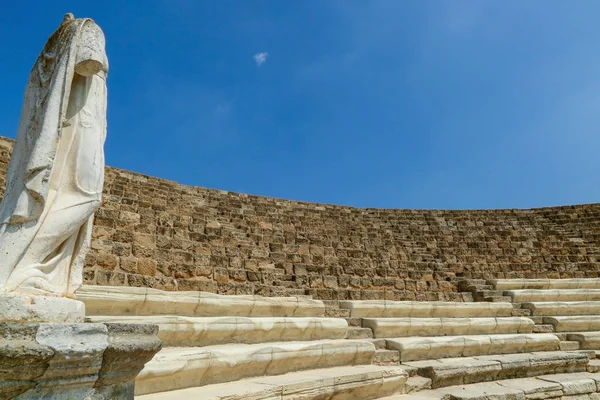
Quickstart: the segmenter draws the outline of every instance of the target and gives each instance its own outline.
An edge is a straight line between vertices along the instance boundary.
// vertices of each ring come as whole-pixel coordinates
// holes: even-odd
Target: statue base
[[[0,292],[0,322],[30,323],[42,322],[59,323],[72,323],[83,322],[85,317],[85,306],[83,302],[68,298],[61,297],[39,296],[14,292]]]
[[[0,398],[24,400],[43,399],[61,400],[65,399],[102,400],[116,399],[123,400],[134,400],[134,380],[143,367],[161,347],[161,343],[157,336],[158,329],[157,325],[93,323],[11,323],[1,322],[0,327]]]

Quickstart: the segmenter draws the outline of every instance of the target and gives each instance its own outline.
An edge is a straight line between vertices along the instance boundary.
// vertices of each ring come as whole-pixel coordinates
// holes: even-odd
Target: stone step
[[[531,310],[532,316],[571,316],[594,315],[600,315],[600,301],[579,301],[575,302],[559,301],[551,301],[549,302],[526,302],[522,303],[523,308]]]
[[[519,290],[508,290],[504,291],[504,294],[511,297],[513,302],[529,302],[570,301],[596,301],[600,300],[600,289],[549,289],[545,290],[527,289],[523,289]]]
[[[416,375],[417,376],[410,376],[407,380],[402,388],[400,393],[407,394],[431,389],[431,379],[424,377]]]
[[[590,332],[585,332],[567,333],[567,341],[575,341],[579,342],[580,349],[585,350],[600,350],[600,332]]]
[[[347,333],[347,338],[350,339],[366,339],[373,338],[373,334],[372,330],[368,328],[358,327],[349,327]]]
[[[87,318],[91,322],[126,323],[136,323],[155,324],[159,326],[158,336],[162,341],[164,346],[179,347],[204,346],[234,343],[244,343],[248,344],[270,342],[299,341],[306,341],[330,339],[345,339],[348,329],[347,322],[343,319],[331,318],[263,317],[254,318],[242,317],[191,317],[169,316],[136,316],[126,317],[96,316]]]
[[[560,341],[554,334],[500,334],[496,335],[445,336],[431,337],[414,337],[386,339],[387,348],[400,351],[401,362],[454,357],[464,357],[482,355],[518,353],[540,351],[554,351],[559,349]]]
[[[136,399],[143,400],[170,400],[177,399],[220,400],[224,399],[231,400],[290,400],[294,399],[311,400],[358,399],[372,400],[400,392],[407,381],[408,375],[401,367],[385,367],[373,365],[361,365],[362,366],[326,368],[290,373],[278,376],[264,376],[247,379],[240,381],[202,386],[144,395],[136,395]]]
[[[470,285],[466,286],[462,289],[459,288],[459,291],[470,292],[478,292],[486,290],[495,290],[494,286],[485,284],[478,284],[474,285]]]
[[[325,307],[322,301],[314,300],[304,297],[265,297],[253,295],[219,295],[207,292],[191,291],[172,292],[142,287],[116,287],[83,285],[76,293],[77,299],[83,301],[86,307],[86,316],[129,316],[170,315],[203,317],[226,316],[257,317],[324,317]]]
[[[535,333],[550,333],[554,332],[554,328],[553,325],[549,324],[540,324],[534,326],[533,331]]]
[[[556,351],[554,352],[540,352],[521,354],[511,354],[468,357],[410,362],[406,364],[418,368],[418,375],[432,379],[432,388],[438,388],[448,386],[514,378],[520,378],[557,373],[564,373],[585,372],[589,361],[588,357],[584,354],[573,352],[566,352]]]
[[[564,373],[541,375],[535,377],[507,379],[488,382],[451,386],[433,390],[426,390],[411,394],[398,394],[383,398],[379,400],[518,400],[532,399],[592,400],[597,399],[598,387],[600,387],[599,376],[591,373],[582,372],[580,373]]]
[[[580,345],[579,342],[575,341],[561,341],[560,344],[560,350],[563,351],[575,351],[580,349]]]
[[[136,379],[136,393],[140,395],[212,384],[236,381],[241,379],[267,375],[278,375],[303,370],[344,366],[370,364],[375,354],[375,346],[367,341],[342,339],[306,342],[286,342],[226,345],[201,347],[165,347],[148,363]]]
[[[587,372],[593,373],[597,373],[600,372],[600,360],[596,359],[590,360],[587,367]]]
[[[524,316],[528,317],[531,315],[531,311],[527,309],[513,309],[511,313],[512,316]]]
[[[569,332],[592,331],[600,331],[600,316],[555,316],[551,317],[543,317],[543,324],[550,324],[556,332]]]
[[[478,291],[473,293],[473,298],[474,296],[475,301],[483,301],[483,299],[490,297],[499,297],[503,296],[503,291],[499,290],[500,291],[494,290],[485,290],[483,291]]]
[[[375,345],[376,349],[386,349],[386,340],[384,339],[370,338],[372,339],[365,339],[367,340]]]
[[[517,317],[500,317],[496,318],[484,317],[479,318],[363,318],[362,321],[363,326],[371,329],[375,338],[391,338],[417,336],[444,336],[467,335],[490,334],[519,333],[531,333],[534,328],[534,324],[529,318]]]
[[[438,302],[397,301],[381,300],[373,300],[351,301],[339,301],[341,308],[350,310],[351,317],[417,317],[421,318],[440,317],[510,317],[513,307],[510,303],[498,303]]]
[[[555,289],[600,289],[600,278],[575,278],[571,279],[502,279],[487,281],[498,290],[511,290],[534,289],[540,290]]]
[[[378,349],[375,353],[372,364],[377,365],[386,366],[395,365],[399,365],[400,359],[399,352],[396,350]]]
[[[347,323],[348,321],[348,326],[361,327],[362,325],[362,318],[346,318]],[[349,313],[349,309],[344,311],[348,311]]]

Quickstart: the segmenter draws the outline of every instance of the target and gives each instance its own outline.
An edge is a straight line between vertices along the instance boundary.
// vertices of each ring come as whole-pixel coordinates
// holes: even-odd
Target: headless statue
[[[85,256],[90,244],[93,215],[100,206],[104,175],[104,156],[103,147],[106,135],[106,114],[107,98],[106,79],[108,68],[103,32],[91,19],[76,19],[68,13],[59,27],[51,36],[34,65],[27,85],[20,123],[7,174],[5,195],[0,206],[0,293],[39,296],[72,297],[74,292],[82,284],[82,272]]]

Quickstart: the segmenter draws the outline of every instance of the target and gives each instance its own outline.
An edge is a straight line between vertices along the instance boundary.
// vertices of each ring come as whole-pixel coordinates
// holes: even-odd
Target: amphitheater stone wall
[[[352,299],[444,300],[462,301],[464,295],[457,292],[457,282],[463,279],[598,277],[600,272],[600,204],[595,204],[522,210],[445,211],[435,210],[366,209],[283,200],[180,185],[174,182],[107,167],[103,203],[95,218],[92,247],[86,261],[83,280],[88,284],[122,286],[143,286],[167,290],[198,290],[224,294],[256,294],[268,296],[308,295],[325,300]],[[0,183],[3,188],[13,140],[0,137]]]

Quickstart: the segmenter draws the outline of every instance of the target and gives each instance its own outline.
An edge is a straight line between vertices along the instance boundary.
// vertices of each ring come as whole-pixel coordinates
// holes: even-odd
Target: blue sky
[[[596,0],[561,1],[553,0],[512,1],[454,0],[343,0],[263,1],[253,0],[35,1],[6,3],[0,16],[0,50],[3,57],[0,78],[0,135],[15,137],[28,72],[44,43],[67,11],[94,19],[105,31],[110,67],[106,164],[187,184],[279,198],[365,207],[467,209],[492,208],[524,208],[600,201],[600,3]]]

